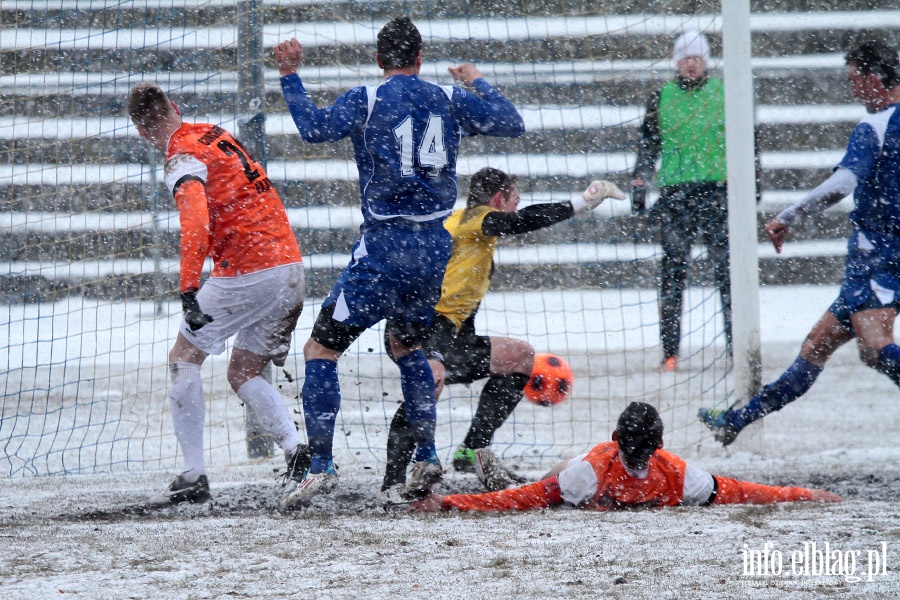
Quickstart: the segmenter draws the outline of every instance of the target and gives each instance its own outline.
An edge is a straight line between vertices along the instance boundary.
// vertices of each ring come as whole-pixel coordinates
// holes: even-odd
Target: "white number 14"
[[[433,167],[428,176],[437,176],[442,168],[447,164],[447,153],[444,145],[442,117],[434,115],[430,115],[427,126],[417,153],[418,164],[422,167]],[[402,177],[410,177],[414,175],[413,153],[413,126],[411,117],[407,117],[404,121],[393,130],[394,134],[400,145],[401,173]]]

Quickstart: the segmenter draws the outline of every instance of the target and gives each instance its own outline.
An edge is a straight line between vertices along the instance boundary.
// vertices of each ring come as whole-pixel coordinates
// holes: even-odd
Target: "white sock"
[[[282,449],[289,452],[295,449],[300,443],[300,439],[297,429],[284,401],[279,392],[269,383],[261,377],[257,376],[244,383],[237,391],[238,396],[254,413],[263,429],[272,436]]]
[[[193,482],[206,472],[203,453],[203,431],[205,416],[205,406],[199,365],[191,363],[177,362],[169,365],[171,383],[169,391],[169,400],[176,437],[182,450],[184,463],[184,478],[189,482]]]

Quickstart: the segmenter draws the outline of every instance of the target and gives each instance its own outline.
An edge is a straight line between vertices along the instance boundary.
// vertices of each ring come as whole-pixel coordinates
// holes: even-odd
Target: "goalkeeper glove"
[[[646,197],[647,193],[646,186],[634,186],[631,191],[632,209],[634,213],[642,213],[646,207]]]
[[[582,213],[592,210],[600,205],[604,199],[611,197],[617,199],[624,199],[625,195],[616,185],[611,182],[602,180],[594,180],[582,194],[580,198],[576,197],[571,201],[573,208],[576,213]]]
[[[192,331],[198,330],[207,324],[213,321],[213,317],[202,312],[196,297],[196,292],[190,291],[181,293],[181,297],[184,319]]]

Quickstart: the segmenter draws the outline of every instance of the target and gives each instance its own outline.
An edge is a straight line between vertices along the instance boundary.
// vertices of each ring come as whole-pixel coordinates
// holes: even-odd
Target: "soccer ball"
[[[549,406],[557,404],[565,400],[570,393],[573,385],[573,375],[569,364],[558,355],[546,354],[536,354],[532,374],[524,389],[525,396],[531,401],[541,406]]]

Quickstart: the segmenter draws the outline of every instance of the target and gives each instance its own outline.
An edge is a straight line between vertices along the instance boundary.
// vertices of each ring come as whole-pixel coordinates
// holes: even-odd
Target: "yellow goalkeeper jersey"
[[[454,211],[446,221],[445,226],[452,236],[452,250],[443,281],[441,297],[436,306],[436,312],[450,320],[459,328],[462,324],[477,308],[489,288],[493,267],[493,256],[498,236],[488,236],[482,233],[482,224],[485,217],[496,209],[483,205]]]

